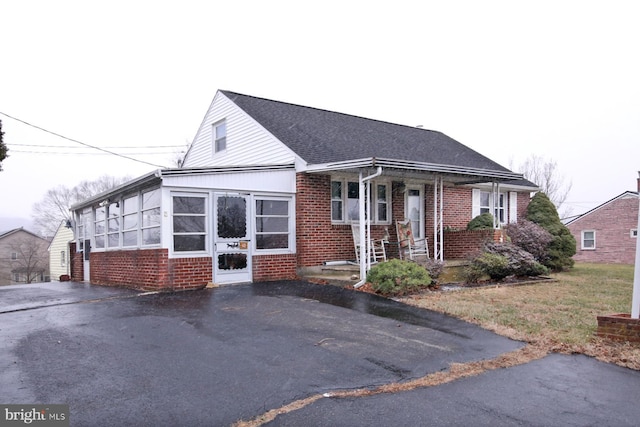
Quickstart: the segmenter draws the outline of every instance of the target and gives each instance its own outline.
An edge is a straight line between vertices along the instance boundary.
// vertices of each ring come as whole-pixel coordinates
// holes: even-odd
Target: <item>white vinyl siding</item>
[[[192,145],[186,156],[183,167],[196,167],[242,165],[289,164],[294,163],[296,156],[292,151],[278,140],[239,108],[223,94],[218,91],[195,137]],[[224,120],[226,127],[226,150],[213,154],[212,146],[214,125]]]

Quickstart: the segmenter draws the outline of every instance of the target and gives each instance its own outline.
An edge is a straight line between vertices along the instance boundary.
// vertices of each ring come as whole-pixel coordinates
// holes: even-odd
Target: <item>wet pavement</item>
[[[278,282],[241,285],[172,294],[157,294],[66,282],[0,287],[0,403],[69,403],[72,425],[227,426],[241,419],[246,420],[310,395],[405,381],[449,368],[450,363],[490,359],[524,345],[494,334],[469,323],[365,293],[302,282]],[[298,411],[277,417],[270,425],[566,425],[638,425],[625,422],[640,419],[636,403],[640,395],[640,373],[579,356],[552,356],[523,366],[491,372],[449,384],[408,392],[354,399],[322,399]]]

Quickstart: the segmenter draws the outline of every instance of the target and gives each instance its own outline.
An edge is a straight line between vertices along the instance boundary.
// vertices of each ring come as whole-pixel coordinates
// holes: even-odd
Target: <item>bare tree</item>
[[[32,216],[35,225],[41,235],[48,236],[53,236],[62,222],[62,221],[70,219],[70,207],[74,204],[100,193],[111,189],[129,180],[129,177],[114,177],[105,175],[93,181],[86,180],[81,182],[73,188],[69,188],[64,186],[58,186],[48,190],[41,201],[34,204],[32,210]]]
[[[529,180],[540,186],[541,189],[554,204],[559,212],[567,198],[572,186],[572,182],[565,183],[565,177],[560,173],[554,160],[544,158],[537,155],[532,155],[519,167],[522,174]],[[565,207],[564,214],[570,214]]]

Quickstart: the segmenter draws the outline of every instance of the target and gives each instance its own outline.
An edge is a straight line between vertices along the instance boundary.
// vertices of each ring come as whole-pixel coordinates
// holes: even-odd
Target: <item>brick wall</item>
[[[501,242],[506,241],[506,233],[502,230],[463,230],[459,231],[444,231],[444,258],[447,260],[459,260],[471,258],[479,253],[486,242]]]
[[[210,257],[168,259],[168,249],[147,249],[139,250],[91,252],[90,275],[92,284],[112,286],[120,286],[148,290],[174,290],[197,289],[203,287],[212,280],[212,261]]]
[[[71,280],[81,282],[84,280],[84,272],[83,253],[80,252],[76,252],[76,243],[72,242],[70,245],[70,264]]]
[[[569,229],[576,239],[578,249],[572,259],[581,262],[615,263],[628,264],[635,264],[635,248],[637,239],[630,236],[630,229],[637,229],[639,198],[630,196],[618,199],[608,204],[603,206],[568,225]],[[589,249],[585,250],[581,249],[582,230],[596,230],[596,246],[594,250]]]
[[[261,255],[253,256],[252,261],[253,282],[281,280],[297,279],[296,260],[296,254],[284,254],[282,255]]]
[[[597,334],[600,337],[620,341],[626,341],[634,343],[640,343],[640,319],[631,319],[629,314],[614,314],[616,315],[601,316],[597,316],[598,325]]]
[[[298,267],[305,267],[321,265],[324,261],[339,260],[355,260],[354,242],[350,225],[331,225],[331,179],[329,175],[321,175],[298,173],[296,187],[296,240],[297,262]],[[372,226],[372,237],[381,238],[384,234],[384,229],[389,227],[389,233],[395,232],[388,226]]]

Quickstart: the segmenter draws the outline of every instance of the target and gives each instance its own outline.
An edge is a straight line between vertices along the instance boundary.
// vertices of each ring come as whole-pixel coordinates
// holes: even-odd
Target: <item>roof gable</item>
[[[227,91],[220,91],[309,164],[320,164],[365,158],[382,158],[500,171],[510,171],[499,164],[440,132],[390,123],[351,115],[249,96]]]
[[[573,224],[598,211],[605,207],[609,206],[616,203],[617,201],[630,198],[636,198],[640,197],[640,193],[631,191],[627,191],[623,193],[584,213],[568,221],[565,225]]]

